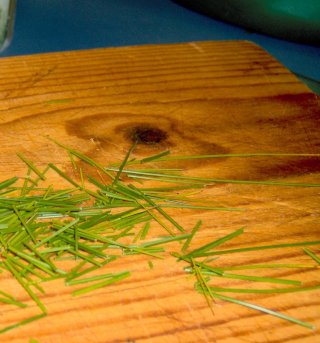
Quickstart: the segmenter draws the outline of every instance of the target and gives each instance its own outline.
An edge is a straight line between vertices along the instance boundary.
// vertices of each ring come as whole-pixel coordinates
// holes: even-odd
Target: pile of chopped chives
[[[67,286],[80,286],[71,293],[78,296],[121,281],[129,277],[131,272],[126,270],[96,275],[95,272],[121,258],[134,254],[141,254],[149,258],[165,258],[166,244],[176,241],[183,243],[181,251],[172,253],[179,260],[187,263],[186,272],[195,274],[196,280],[195,289],[203,295],[212,309],[212,299],[217,298],[258,310],[309,328],[314,328],[310,324],[277,312],[221,294],[225,292],[238,293],[284,293],[318,289],[320,286],[305,288],[301,287],[301,282],[292,280],[246,276],[230,273],[230,268],[212,266],[209,261],[215,260],[211,256],[266,249],[273,249],[289,247],[303,247],[304,252],[320,265],[320,260],[316,253],[308,249],[307,246],[320,245],[320,241],[244,248],[229,250],[216,250],[216,247],[244,233],[241,229],[199,248],[189,251],[189,247],[201,225],[200,220],[189,233],[167,212],[167,208],[178,208],[226,211],[242,211],[236,208],[212,206],[200,204],[190,191],[200,189],[208,184],[223,183],[255,184],[297,187],[320,187],[320,184],[290,183],[237,180],[225,180],[185,176],[180,170],[159,168],[145,169],[131,169],[134,164],[142,165],[151,162],[201,158],[214,158],[225,157],[229,155],[187,156],[170,157],[168,151],[139,160],[131,159],[135,144],[129,151],[120,165],[103,166],[80,152],[55,142],[68,152],[75,177],[71,176],[52,163],[42,170],[20,153],[16,154],[27,165],[27,172],[24,178],[13,177],[0,183],[0,248],[1,255],[0,270],[11,274],[22,287],[39,308],[39,314],[4,328],[0,329],[2,333],[46,316],[47,310],[41,299],[41,293],[45,293],[42,283],[62,278]],[[209,282],[217,277],[230,278],[258,282],[278,283],[293,286],[279,289],[229,289],[212,286]],[[232,269],[279,268],[316,268],[316,265],[287,265],[274,264],[270,265],[236,266]],[[57,189],[48,184],[47,175],[50,170],[56,173],[69,184],[69,188]],[[21,308],[28,306],[8,293],[0,290],[0,302]],[[147,241],[148,234],[154,225],[162,227],[163,235],[158,239]],[[302,156],[302,154],[242,154],[229,157],[282,156]],[[147,180],[165,182],[166,186],[149,188],[143,187],[141,182]],[[93,175],[85,174],[80,166],[84,163],[92,167]],[[153,262],[148,260],[150,269],[154,268]],[[305,154],[310,157],[320,155]],[[66,260],[72,263],[61,263]]]

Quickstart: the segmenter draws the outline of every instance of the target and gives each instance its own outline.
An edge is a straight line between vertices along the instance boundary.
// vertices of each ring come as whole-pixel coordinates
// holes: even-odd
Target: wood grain
[[[81,151],[103,164],[119,161],[125,156],[135,134],[143,132],[145,142],[140,142],[134,154],[139,158],[170,149],[175,155],[266,152],[320,153],[320,100],[272,57],[256,45],[241,41],[228,41],[99,49],[4,58],[0,60],[0,143],[0,179],[24,175],[25,167],[14,153],[21,152],[41,166],[54,162],[70,174],[71,168],[67,156],[47,139],[47,135]],[[238,297],[310,322],[319,328],[312,331],[260,313],[218,300],[212,314],[205,301],[193,288],[194,280],[184,274],[182,264],[169,257],[164,261],[155,261],[155,268],[150,270],[145,258],[139,256],[122,260],[114,266],[131,270],[133,275],[129,280],[82,297],[73,298],[69,288],[58,282],[47,284],[43,301],[48,307],[49,317],[1,335],[1,342],[21,343],[35,337],[40,343],[123,342],[320,342],[320,291],[275,295],[242,295]],[[205,222],[196,241],[199,245],[245,226],[245,235],[227,244],[225,248],[303,241],[319,240],[319,188],[303,188],[226,184],[207,188],[200,196],[213,198],[217,202],[246,209],[242,213],[177,210],[172,213],[189,231],[200,217]],[[185,168],[187,174],[228,179],[267,180],[320,183],[320,158],[261,158],[227,158],[215,160],[172,162],[169,166]],[[221,257],[220,262],[228,265],[277,261],[306,263],[311,260],[297,248],[283,251],[268,251]],[[272,270],[267,275],[303,279],[306,286],[320,282],[320,271]],[[30,308],[23,312],[10,308],[0,312],[2,326],[9,325],[37,311],[30,301]],[[24,293],[8,275],[0,275],[0,289],[15,291],[21,300],[28,301]],[[241,286],[243,282],[217,279],[217,286]],[[52,175],[53,182],[61,182]]]

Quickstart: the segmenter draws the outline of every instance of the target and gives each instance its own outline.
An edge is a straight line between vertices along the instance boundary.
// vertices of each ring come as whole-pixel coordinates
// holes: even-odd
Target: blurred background
[[[166,0],[16,0],[11,2],[11,6],[17,7],[9,16],[13,25],[7,27],[7,40],[0,36],[0,43],[4,44],[4,49],[0,53],[0,57],[58,51],[147,44],[171,43],[206,40],[250,40],[261,46],[293,72],[314,91],[320,94],[320,30],[320,0]],[[6,4],[9,0],[0,0],[0,22],[5,22]],[[13,37],[10,42],[11,30],[13,28]],[[0,31],[5,32],[0,23]]]

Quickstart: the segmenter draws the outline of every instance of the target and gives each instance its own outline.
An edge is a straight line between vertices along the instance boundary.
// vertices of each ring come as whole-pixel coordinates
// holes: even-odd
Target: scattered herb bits
[[[187,264],[185,271],[196,277],[195,289],[203,295],[212,310],[213,306],[212,300],[219,299],[260,311],[312,329],[312,325],[278,312],[225,295],[224,293],[284,293],[316,290],[320,286],[302,287],[301,281],[239,274],[234,271],[275,268],[315,268],[315,265],[283,264],[268,264],[225,267],[216,263],[219,255],[270,249],[284,249],[290,247],[301,247],[317,266],[320,262],[318,255],[307,247],[320,246],[320,241],[218,250],[220,245],[243,234],[242,228],[203,246],[190,250],[197,238],[197,233],[201,230],[202,220],[195,223],[192,229],[188,230],[169,214],[171,208],[182,208],[195,210],[236,211],[241,215],[242,209],[223,206],[210,206],[199,201],[192,191],[200,191],[209,184],[224,183],[251,184],[298,187],[320,187],[320,184],[308,184],[237,180],[225,180],[187,176],[179,169],[141,168],[150,163],[178,160],[227,157],[246,158],[261,156],[277,157],[286,156],[302,156],[302,154],[245,154],[172,157],[168,151],[138,160],[131,158],[135,145],[130,149],[121,163],[104,166],[80,152],[50,139],[68,153],[74,177],[51,162],[42,170],[21,153],[16,153],[28,170],[23,178],[14,177],[0,182],[0,247],[1,251],[0,270],[5,276],[11,275],[40,310],[38,314],[0,329],[2,333],[46,316],[48,312],[46,306],[42,301],[46,283],[62,278],[66,286],[72,287],[70,293],[74,296],[80,296],[126,280],[133,272],[129,270],[113,270],[113,262],[138,254],[144,256],[150,271],[155,268],[153,261],[171,256],[165,253],[173,242],[180,244],[180,251],[171,252],[178,260]],[[220,288],[214,281],[222,278],[243,280],[251,283],[262,282],[284,286],[281,288],[273,289],[249,288]],[[13,306],[22,310],[28,305],[6,291],[0,290],[0,306]],[[63,189],[57,189],[49,183],[49,171],[54,172],[69,185]],[[163,229],[161,237],[149,239],[154,225]],[[157,181],[158,187],[143,187],[143,181]],[[92,174],[82,169],[83,163],[93,170]],[[304,156],[320,156],[308,154]]]

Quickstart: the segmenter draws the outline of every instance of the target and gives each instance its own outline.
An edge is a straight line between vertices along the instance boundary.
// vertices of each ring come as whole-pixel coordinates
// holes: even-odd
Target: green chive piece
[[[302,292],[316,290],[320,289],[320,285],[317,286],[305,287],[278,288],[272,289],[252,289],[230,288],[216,287],[210,286],[210,289],[214,292],[238,293],[253,294],[268,294],[289,293]],[[201,290],[200,286],[198,290]]]
[[[17,177],[13,177],[11,178],[1,182],[0,185],[0,190],[4,189],[11,186],[13,184],[17,182],[18,178]]]
[[[5,262],[3,263],[5,264],[7,268],[17,280],[30,296],[35,302],[44,314],[48,313],[47,312],[46,308],[42,303],[36,294],[31,290],[29,286],[22,278],[19,273],[13,266],[9,261],[8,257],[7,257]]]
[[[303,248],[303,251],[308,255],[316,262],[320,265],[320,258],[310,250],[307,248]]]
[[[75,224],[79,222],[79,218],[78,218],[73,221],[67,224],[50,236],[44,239],[40,242],[35,245],[36,249],[37,248],[48,242],[54,238],[55,237],[56,237],[69,228],[74,226]]]
[[[190,236],[187,238],[181,249],[182,252],[185,252],[188,248],[194,236],[202,224],[202,222],[200,219],[196,224],[191,232]]]
[[[238,253],[252,251],[256,251],[270,249],[287,248],[303,246],[315,245],[319,245],[320,241],[305,241],[307,242],[289,243],[275,245],[261,246],[255,247],[241,248],[225,250],[209,252],[210,253],[203,253],[199,256],[205,257],[203,256],[220,255],[234,253]]]
[[[166,244],[175,241],[179,241],[184,240],[189,238],[191,234],[182,234],[182,235],[170,237],[166,237],[162,238],[152,241],[141,244],[140,247],[144,247],[144,248],[148,247],[152,247],[157,245]]]
[[[29,343],[41,343],[39,341],[33,338],[30,338]]]
[[[158,160],[161,158],[170,154],[170,151],[166,151],[162,152],[158,154],[145,158],[140,160],[140,163],[145,163],[153,161]]]
[[[46,313],[42,313],[42,314],[37,315],[21,321],[12,325],[6,327],[0,330],[0,334],[7,332],[11,330],[27,324],[45,317],[47,314]]]
[[[204,255],[207,251],[212,249],[236,237],[242,234],[244,230],[245,229],[241,228],[232,233],[223,237],[219,239],[209,243],[199,248],[194,250],[186,255],[187,256],[197,257],[198,256],[204,256]]]
[[[201,155],[192,155],[178,156],[174,156],[163,158],[159,158],[158,161],[174,161],[181,160],[202,159],[220,158],[233,157],[245,158],[252,157],[319,157],[320,155],[320,154],[314,154],[312,153],[308,154],[290,153],[241,153],[239,154],[223,154]]]
[[[23,308],[27,307],[27,305],[18,301],[9,299],[7,298],[1,298],[0,296],[0,302],[8,304],[11,304],[21,308]]]
[[[122,172],[124,168],[127,163],[130,156],[133,150],[135,149],[137,143],[136,141],[128,151],[124,159],[121,164],[117,173],[113,181],[113,184],[116,184],[119,179]]]
[[[41,180],[45,180],[45,176],[43,174],[34,164],[34,163],[27,159],[23,154],[19,153],[17,153],[17,155],[32,171],[37,175],[38,175]]]
[[[230,302],[247,307],[248,308],[256,310],[288,321],[302,326],[313,330],[316,328],[313,325],[303,321],[297,319],[279,312],[274,311],[263,307],[261,306],[250,303],[227,296],[222,295],[217,293],[212,293],[213,297]]]
[[[97,281],[105,279],[116,278],[123,275],[124,273],[126,274],[130,272],[126,271],[125,272],[115,273],[111,273],[100,275],[98,275],[86,278],[80,279],[78,278],[67,281],[67,285],[75,285],[92,282],[93,281]]]
[[[122,273],[109,279],[84,288],[82,288],[73,292],[72,295],[75,296],[81,295],[94,291],[98,289],[112,284],[120,281],[130,276],[131,274],[130,272],[126,271]]]

